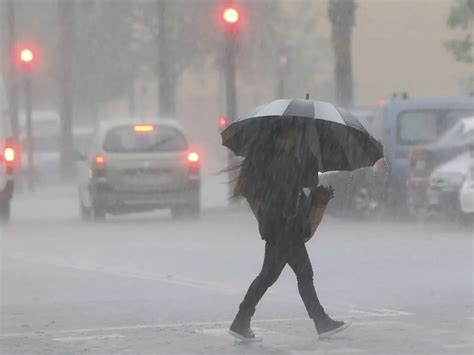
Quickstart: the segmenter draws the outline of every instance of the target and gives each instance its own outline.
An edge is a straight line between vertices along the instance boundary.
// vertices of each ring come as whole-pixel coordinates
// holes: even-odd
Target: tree
[[[356,6],[354,0],[330,0],[328,10],[328,15],[332,25],[332,42],[335,61],[335,70],[336,100],[337,104],[344,107],[349,107],[353,105],[353,79],[352,68],[351,45],[352,30],[355,24],[355,16]]]
[[[466,32],[462,38],[458,39],[452,39],[445,42],[445,48],[453,54],[457,61],[467,63],[474,63],[474,57],[473,53],[474,47],[473,36],[474,14],[474,0],[459,0],[456,4],[452,6],[447,20],[448,26],[452,29],[460,29]]]
[[[184,70],[193,66],[197,68],[202,67],[213,51],[213,43],[215,43],[216,31],[212,29],[213,11],[216,1],[212,0],[197,1],[189,0],[158,0],[152,1],[142,0],[135,2],[134,16],[133,20],[135,39],[142,46],[141,57],[143,66],[150,71],[156,73],[158,81],[158,100],[159,114],[163,116],[174,117],[176,113],[176,92],[179,80]]]
[[[98,104],[114,99],[128,96],[140,68],[139,51],[134,40],[134,29],[131,19],[133,11],[133,4],[125,1],[103,0],[82,0],[77,3],[76,16],[77,33],[75,37],[74,56],[74,89],[77,106],[89,108],[95,114]],[[60,55],[57,60],[62,60]]]
[[[61,54],[61,61],[58,68],[59,74],[59,93],[60,97],[59,102],[59,113],[61,120],[61,174],[63,178],[70,178],[73,173],[74,164],[73,153],[73,136],[72,132],[73,122],[73,84],[74,80],[73,71],[73,61],[75,26],[75,0],[59,1],[59,17],[61,32],[61,36],[58,54]]]

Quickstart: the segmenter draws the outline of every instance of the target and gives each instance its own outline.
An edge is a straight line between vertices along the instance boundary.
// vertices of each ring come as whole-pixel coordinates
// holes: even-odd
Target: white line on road
[[[149,329],[159,329],[201,326],[211,326],[229,324],[233,321],[230,320],[226,320],[222,321],[202,322],[175,323],[165,324],[145,324],[131,325],[107,327],[87,328],[71,329],[52,331],[38,333],[34,332],[14,333],[10,333],[0,334],[0,337],[19,337],[32,335],[55,334],[62,334],[87,333],[111,331],[126,330]],[[308,318],[283,318],[279,319],[275,319],[253,320],[254,323],[276,322],[295,321],[308,320]]]
[[[442,347],[448,349],[455,349],[474,348],[474,345],[472,344],[442,344]]]
[[[8,333],[0,334],[0,338],[36,336],[62,334],[88,333],[126,330],[153,329],[162,329],[171,328],[188,327],[211,326],[228,325],[233,321],[229,320],[225,320],[221,321],[197,322],[158,324],[149,324],[127,325],[122,326],[100,327],[90,328],[68,329],[43,332],[34,332]],[[251,321],[254,323],[271,323],[286,322],[309,321],[309,318],[277,318],[273,319],[257,319]],[[376,320],[372,321],[360,321],[362,322],[355,321],[353,325],[360,325],[364,326],[369,325],[392,324],[400,324],[400,321],[386,320],[388,321],[380,320]]]
[[[113,338],[124,338],[125,336],[118,334],[111,334],[107,335],[100,335],[90,336],[70,337],[61,337],[52,339],[55,341],[62,342],[87,341],[90,340],[101,340]]]
[[[327,353],[340,353],[347,354],[364,353],[368,353],[368,350],[361,349],[357,348],[340,348],[338,349],[329,349],[324,351]]]
[[[153,273],[152,275],[140,272],[131,272],[127,270],[107,269],[100,269],[98,265],[86,263],[71,264],[70,261],[60,260],[46,260],[17,253],[9,256],[15,259],[29,262],[82,271],[87,271],[94,272],[121,277],[133,278],[142,280],[153,281],[210,291],[220,292],[226,294],[239,294],[246,291],[246,289],[238,286],[219,281],[200,280],[192,277],[187,277],[183,275],[161,275]],[[348,308],[347,312],[355,314],[361,317],[389,317],[412,316],[415,314],[405,311],[382,308],[370,310],[362,310],[356,305],[348,303],[332,303],[333,306]],[[283,297],[270,291],[268,297],[275,301],[294,304],[287,297]]]
[[[367,310],[353,309],[349,309],[351,310],[347,310],[347,312],[361,316],[372,317],[392,317],[409,316],[413,316],[414,314],[409,312],[396,310],[382,309]]]

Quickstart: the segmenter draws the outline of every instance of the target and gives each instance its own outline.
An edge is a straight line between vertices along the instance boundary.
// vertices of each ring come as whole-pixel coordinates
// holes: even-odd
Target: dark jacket
[[[254,176],[255,182],[249,191],[244,192],[244,196],[248,199],[250,204],[255,200],[260,201],[258,208],[255,212],[258,221],[261,238],[269,242],[296,243],[303,242],[308,239],[310,232],[310,222],[308,217],[311,201],[303,191],[303,187],[314,187],[318,185],[317,164],[316,158],[305,159],[304,163],[292,155],[284,154],[277,154],[260,163],[264,165],[259,169],[259,176]]]

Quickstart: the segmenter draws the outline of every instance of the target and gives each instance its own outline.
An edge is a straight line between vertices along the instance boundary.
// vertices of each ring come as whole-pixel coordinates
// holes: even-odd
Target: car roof
[[[466,151],[455,157],[447,162],[440,165],[432,172],[431,176],[434,176],[443,173],[457,172],[465,174],[468,172],[470,160],[471,160],[469,153]]]
[[[385,105],[389,108],[396,110],[405,110],[410,109],[414,110],[421,109],[470,109],[474,110],[474,97],[412,97],[414,98],[400,99],[390,99],[385,101]]]
[[[466,132],[474,130],[474,116],[470,117],[464,118],[459,122],[462,122],[464,126],[464,132]]]

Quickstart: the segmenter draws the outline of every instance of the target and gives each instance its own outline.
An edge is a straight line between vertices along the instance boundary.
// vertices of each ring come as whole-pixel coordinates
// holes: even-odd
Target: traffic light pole
[[[226,114],[230,124],[235,121],[237,117],[237,100],[236,77],[236,65],[237,43],[236,38],[234,33],[227,33],[225,38],[224,59],[225,84],[226,88]],[[236,174],[235,170],[231,169],[229,172],[229,197],[232,197],[235,184]],[[237,160],[234,154],[229,149],[228,156],[228,167],[232,168],[236,166]]]
[[[32,115],[32,89],[31,76],[28,74],[25,75],[24,82],[25,101],[26,121],[26,143],[27,141],[26,151],[28,159],[27,162],[27,186],[29,191],[32,192],[34,191],[34,159],[33,138]]]
[[[18,140],[19,134],[18,111],[18,81],[16,69],[13,61],[10,61],[8,71],[8,83],[10,95],[9,96],[9,109],[11,117],[11,124],[14,137]],[[9,0],[6,2],[7,10],[8,43],[9,50],[12,54],[16,41],[16,24],[15,5],[13,0]]]

